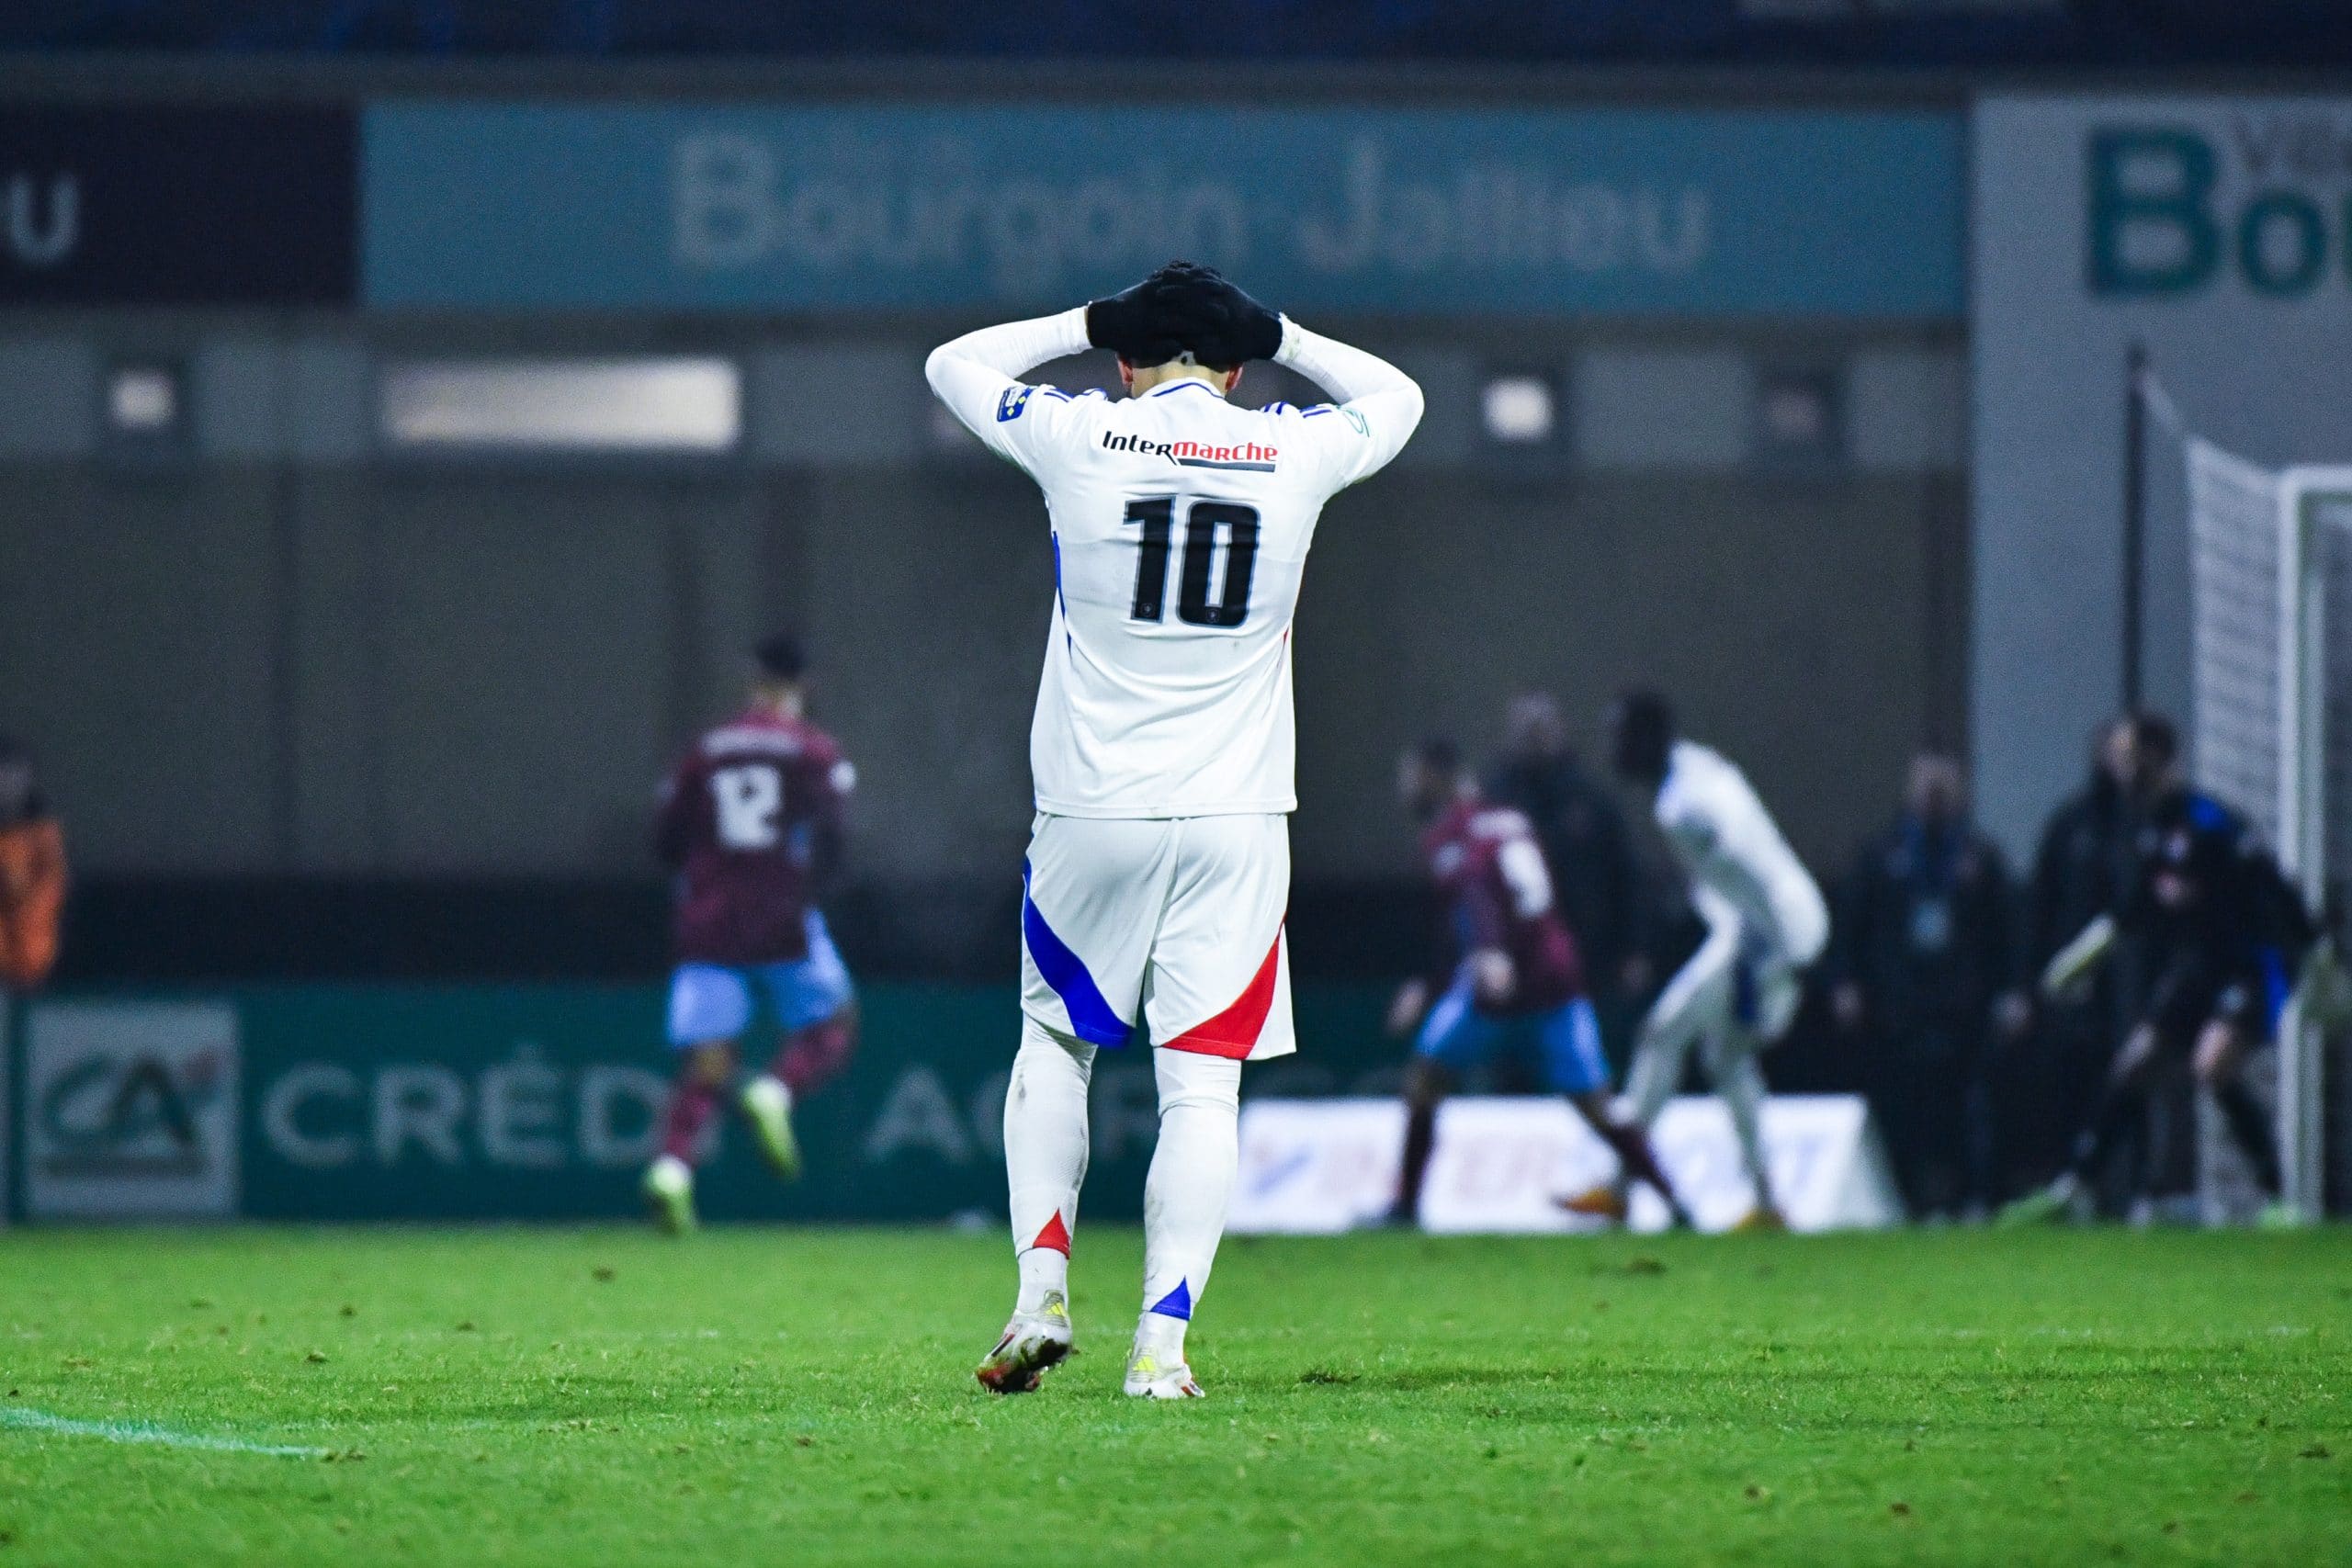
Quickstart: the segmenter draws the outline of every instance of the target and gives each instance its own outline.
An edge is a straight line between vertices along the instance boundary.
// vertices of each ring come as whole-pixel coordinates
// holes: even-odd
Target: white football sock
[[[1752,1043],[1726,1030],[1709,1042],[1708,1066],[1713,1085],[1726,1108],[1754,1189],[1758,1206],[1770,1207],[1774,1203],[1760,1132],[1760,1109],[1768,1091]]]
[[[1221,1236],[1238,1168],[1238,1106],[1241,1064],[1235,1059],[1157,1048],[1152,1053],[1159,1097],[1160,1124],[1145,1194],[1146,1258],[1143,1303],[1136,1337],[1137,1347],[1170,1360],[1182,1361],[1185,1329],[1205,1285]]]
[[[1679,1087],[1690,1037],[1687,1033],[1663,1032],[1655,1034],[1645,1032],[1637,1043],[1626,1088],[1627,1108],[1634,1121],[1645,1129],[1654,1123],[1664,1106]]]
[[[1012,1227],[1021,1280],[1015,1312],[1037,1312],[1050,1291],[1067,1293],[1069,1238],[1075,1224],[1077,1201],[1089,1158],[1088,1090],[1096,1047],[1054,1032],[1024,1014],[1021,1040],[1005,1098],[1003,1131]]]
[[[1693,1045],[1707,1038],[1710,1066],[1713,1061],[1712,1038],[1721,1034],[1732,1015],[1736,938],[1736,927],[1713,927],[1700,947],[1674,974],[1651,1006],[1640,1030],[1627,1091],[1634,1117],[1646,1129],[1680,1087],[1688,1056]]]

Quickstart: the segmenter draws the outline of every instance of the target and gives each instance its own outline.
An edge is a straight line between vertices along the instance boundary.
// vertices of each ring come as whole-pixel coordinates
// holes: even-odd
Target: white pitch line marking
[[[78,1419],[18,1406],[0,1406],[0,1427],[63,1436],[91,1437],[116,1443],[157,1445],[179,1449],[288,1458],[322,1459],[333,1450],[312,1447],[266,1443],[235,1438],[179,1431],[142,1421]]]

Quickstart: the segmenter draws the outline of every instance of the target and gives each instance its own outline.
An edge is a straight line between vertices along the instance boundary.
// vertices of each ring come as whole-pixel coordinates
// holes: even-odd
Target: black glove
[[[1211,284],[1185,301],[1186,309],[1200,318],[1199,324],[1186,323],[1187,345],[1200,363],[1233,368],[1253,359],[1272,360],[1280,351],[1283,336],[1283,318],[1221,276],[1210,272]]]
[[[1282,318],[1250,298],[1213,268],[1174,260],[1123,293],[1088,306],[1089,342],[1114,350],[1130,364],[1157,365],[1188,352],[1201,364],[1231,368],[1253,358],[1272,358],[1280,349],[1283,334]]]
[[[1118,294],[1091,302],[1086,308],[1087,338],[1093,346],[1110,350],[1130,365],[1159,365],[1179,356],[1187,347],[1175,334],[1162,303],[1170,287],[1161,273],[1156,273]]]

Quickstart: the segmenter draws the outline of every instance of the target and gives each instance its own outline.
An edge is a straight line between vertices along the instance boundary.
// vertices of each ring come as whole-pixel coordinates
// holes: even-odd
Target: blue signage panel
[[[1282,110],[718,106],[707,107],[422,104],[378,105],[364,122],[364,297],[391,308],[778,310],[960,307],[1049,310],[1119,287],[1173,255],[1219,264],[1270,302],[1295,311],[1949,317],[1962,311],[1962,119],[1935,113]]]

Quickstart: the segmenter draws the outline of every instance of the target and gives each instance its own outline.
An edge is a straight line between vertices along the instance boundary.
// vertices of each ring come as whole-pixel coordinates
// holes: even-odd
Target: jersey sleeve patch
[[[1038,388],[1027,384],[1006,389],[1000,397],[996,415],[997,423],[1010,423],[1022,417]]]

